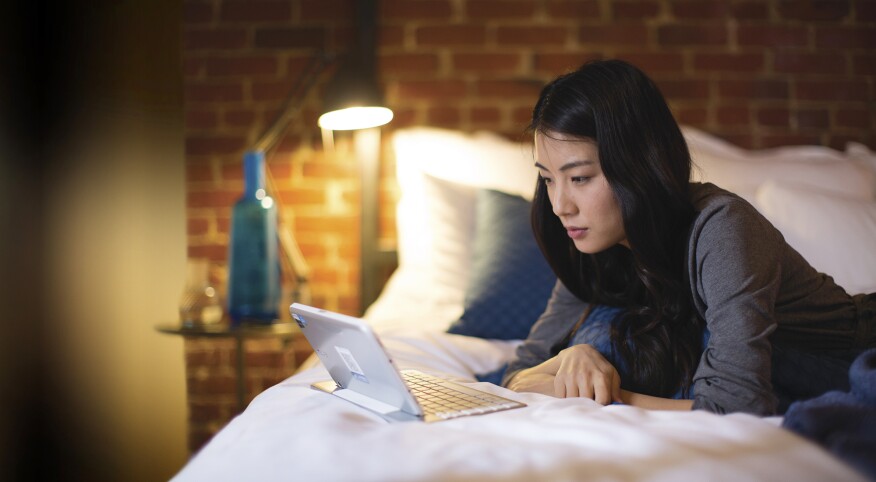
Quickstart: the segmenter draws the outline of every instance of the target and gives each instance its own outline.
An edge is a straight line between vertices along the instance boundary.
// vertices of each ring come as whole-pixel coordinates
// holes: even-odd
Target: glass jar
[[[187,276],[186,285],[180,300],[179,307],[180,320],[183,326],[191,327],[215,324],[222,320],[224,312],[223,305],[218,291],[209,281],[209,262],[205,259],[189,259],[187,265]]]

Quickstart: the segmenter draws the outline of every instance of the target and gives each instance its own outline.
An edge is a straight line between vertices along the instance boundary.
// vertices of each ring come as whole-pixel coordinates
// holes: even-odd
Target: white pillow
[[[462,314],[465,292],[468,282],[474,236],[476,194],[477,188],[488,188],[532,199],[537,177],[530,146],[513,142],[492,133],[465,134],[461,132],[435,128],[417,127],[397,130],[392,139],[397,178],[401,194],[397,207],[397,225],[399,266],[376,302],[364,316],[372,323],[381,327],[411,324],[445,329]]]
[[[822,191],[818,191],[783,183],[768,182],[757,191],[756,206],[780,231],[788,243],[818,270],[829,275],[850,294],[876,292],[876,201],[858,200]]]
[[[858,199],[874,199],[874,188],[876,184],[876,173],[859,158],[822,146],[793,146],[759,150],[745,150],[696,129],[686,126],[682,129],[688,144],[694,165],[692,176],[693,181],[710,182],[735,193],[754,203],[756,190],[764,183],[770,181],[781,181],[814,188]]]

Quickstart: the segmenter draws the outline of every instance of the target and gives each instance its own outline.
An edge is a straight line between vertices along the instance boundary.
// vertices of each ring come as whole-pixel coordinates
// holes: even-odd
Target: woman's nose
[[[559,217],[574,214],[574,203],[572,203],[565,189],[559,186],[558,186],[553,189],[553,196],[551,197],[552,209],[555,215]]]

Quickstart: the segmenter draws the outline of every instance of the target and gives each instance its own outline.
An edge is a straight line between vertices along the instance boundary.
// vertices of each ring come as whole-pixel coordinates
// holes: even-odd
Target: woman
[[[531,127],[540,179],[533,202],[532,225],[541,249],[559,279],[547,307],[507,370],[502,383],[515,391],[534,391],[561,397],[588,397],[602,404],[617,402],[658,409],[704,409],[720,413],[741,411],[764,415],[783,412],[790,402],[834,389],[848,389],[848,367],[856,355],[876,343],[876,295],[850,296],[828,276],[817,272],[785,242],[781,234],[746,201],[711,184],[690,183],[691,160],[686,143],[661,93],[648,77],[632,65],[618,60],[591,62],[545,86],[534,109]]]

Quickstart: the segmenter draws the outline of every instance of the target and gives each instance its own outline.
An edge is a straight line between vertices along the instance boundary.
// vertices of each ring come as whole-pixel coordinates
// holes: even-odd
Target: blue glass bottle
[[[244,174],[245,190],[243,195],[235,204],[232,211],[229,251],[228,310],[232,325],[238,325],[243,321],[268,324],[278,319],[278,307],[280,299],[280,278],[278,258],[277,209],[272,198],[265,191],[265,178],[264,153],[260,151],[248,151],[244,157]]]

